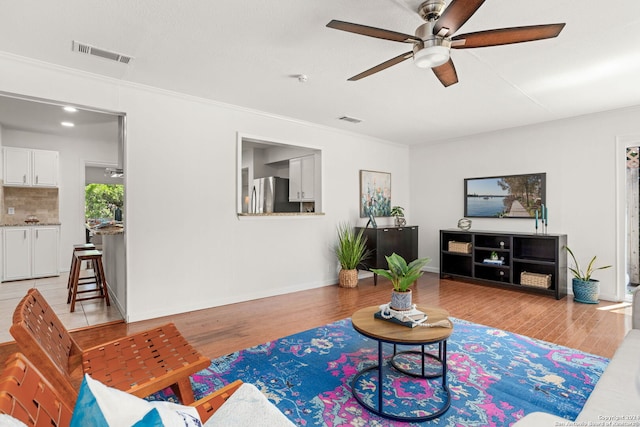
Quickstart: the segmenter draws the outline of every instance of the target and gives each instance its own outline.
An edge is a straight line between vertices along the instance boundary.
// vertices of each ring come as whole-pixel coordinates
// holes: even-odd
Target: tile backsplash
[[[2,187],[0,190],[2,198],[2,211],[1,220],[2,224],[23,224],[28,215],[35,215],[41,223],[59,223],[59,197],[57,188],[34,188],[12,187]],[[8,215],[8,211],[12,206],[16,212],[12,215]]]

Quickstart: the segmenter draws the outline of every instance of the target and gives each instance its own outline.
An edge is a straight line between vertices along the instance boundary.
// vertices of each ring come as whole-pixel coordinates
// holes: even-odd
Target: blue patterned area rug
[[[278,408],[296,424],[302,426],[389,426],[394,425],[465,426],[508,426],[530,412],[543,411],[572,420],[577,416],[608,363],[608,359],[493,328],[454,319],[454,331],[448,341],[448,380],[451,393],[451,406],[445,414],[430,421],[419,423],[393,421],[377,416],[359,405],[351,392],[351,381],[358,371],[377,363],[377,342],[363,337],[352,328],[350,318],[250,348],[213,360],[211,366],[191,377],[197,399],[236,379],[256,385]],[[400,415],[421,415],[436,412],[442,399],[441,379],[425,380],[405,377],[388,368],[384,376],[384,405]],[[363,378],[357,389],[363,390],[365,401],[377,399],[377,376]],[[149,398],[160,400],[175,399],[168,389]],[[385,357],[391,357],[392,345],[384,344]],[[410,349],[400,346],[398,351]],[[405,363],[412,363],[409,356]]]

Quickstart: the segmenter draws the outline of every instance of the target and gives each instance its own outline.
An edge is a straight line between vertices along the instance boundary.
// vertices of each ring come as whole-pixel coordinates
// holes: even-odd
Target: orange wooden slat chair
[[[172,323],[85,349],[81,349],[39,291],[33,287],[16,307],[10,332],[22,353],[40,370],[57,390],[69,398],[68,402],[70,406],[75,402],[84,372],[108,386],[122,390],[139,397],[144,397],[170,386],[183,404],[193,403],[194,397],[189,376],[209,366],[210,361],[189,344]]]
[[[65,427],[69,425],[72,415],[73,406],[69,407],[67,401],[20,352],[8,357],[4,370],[0,376],[0,413],[10,415],[29,426],[45,427]]]
[[[29,426],[40,427],[66,427],[70,425],[74,403],[57,390],[37,368],[22,353],[16,353],[8,358],[4,369],[0,375],[0,414],[8,414]],[[216,410],[225,403],[234,392],[242,385],[242,381],[238,380],[189,405],[196,408],[204,424]]]

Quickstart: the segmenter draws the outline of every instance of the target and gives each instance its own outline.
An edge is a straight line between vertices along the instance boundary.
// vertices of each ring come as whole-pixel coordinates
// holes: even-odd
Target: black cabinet
[[[515,233],[479,231],[440,230],[440,278],[448,276],[501,285],[524,290],[531,290],[553,295],[557,300],[567,295],[567,254],[564,248],[567,243],[567,235]]]
[[[380,268],[387,269],[388,267],[385,257],[395,253],[401,256],[408,262],[412,261],[418,258],[418,226],[406,226],[402,227],[358,228],[355,229],[357,234],[363,229],[363,234],[367,239],[367,247],[372,253],[370,257],[363,262],[362,269]],[[374,284],[377,284],[377,275],[374,275]]]

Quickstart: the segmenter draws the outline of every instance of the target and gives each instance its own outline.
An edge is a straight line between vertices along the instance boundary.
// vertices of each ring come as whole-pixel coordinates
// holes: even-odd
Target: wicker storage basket
[[[341,269],[339,272],[339,286],[347,288],[355,288],[358,284],[358,269],[348,270]]]
[[[453,252],[463,253],[467,254],[471,253],[471,243],[469,242],[465,242],[449,241],[448,244],[448,251]]]
[[[546,274],[532,273],[523,271],[521,274],[520,281],[521,284],[524,285],[541,288],[549,288],[551,285],[551,274]]]

